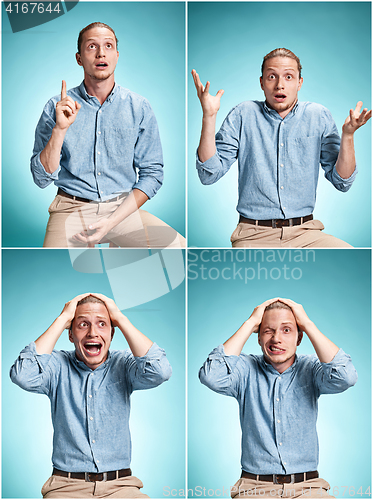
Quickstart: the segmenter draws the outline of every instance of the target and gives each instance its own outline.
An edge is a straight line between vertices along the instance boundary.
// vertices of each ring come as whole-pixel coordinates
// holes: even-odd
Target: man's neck
[[[84,84],[87,92],[89,95],[94,96],[98,99],[101,105],[103,104],[112,91],[114,87],[115,83],[114,79],[114,75],[111,75],[108,79],[100,81],[101,80],[94,80],[90,78],[90,77],[86,75],[84,80]]]

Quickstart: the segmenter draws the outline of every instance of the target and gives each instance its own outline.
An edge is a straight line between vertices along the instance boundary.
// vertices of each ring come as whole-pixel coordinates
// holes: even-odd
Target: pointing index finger
[[[61,96],[61,100],[65,98],[67,96],[66,89],[66,81],[64,80],[62,80]]]

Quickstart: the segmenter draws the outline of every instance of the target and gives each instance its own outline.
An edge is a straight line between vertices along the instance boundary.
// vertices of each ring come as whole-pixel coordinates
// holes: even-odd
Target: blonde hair
[[[276,57],[287,57],[295,60],[297,63],[299,74],[299,78],[301,78],[301,73],[302,67],[300,61],[300,59],[291,51],[285,48],[276,48],[266,55],[264,56],[263,61],[261,68],[261,72],[263,77],[264,66],[265,68],[265,62],[269,59]]]

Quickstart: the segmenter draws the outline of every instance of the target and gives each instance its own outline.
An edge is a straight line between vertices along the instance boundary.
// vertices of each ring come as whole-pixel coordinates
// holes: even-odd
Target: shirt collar
[[[84,79],[79,87],[80,93],[83,98],[88,102],[93,99],[95,99],[95,96],[93,96],[87,93],[84,83]],[[105,101],[106,102],[112,102],[116,95],[119,87],[117,83],[115,81],[113,89]]]
[[[80,369],[91,372],[99,371],[105,368],[109,362],[109,361],[111,357],[111,353],[109,349],[108,354],[106,361],[94,370],[93,370],[87,366],[84,362],[80,361],[76,356],[76,355],[75,351],[71,351],[71,358],[74,364]]]
[[[267,114],[270,114],[274,116],[277,116],[282,119],[278,113],[267,105],[266,101],[264,101],[264,108]],[[283,119],[287,118],[287,116],[291,116],[295,115],[299,107],[299,101],[298,99],[296,103],[293,107],[286,117]]]
[[[293,364],[286,370],[282,373],[281,374],[269,363],[267,363],[263,355],[261,357],[261,363],[265,370],[266,370],[276,375],[281,376],[292,372],[295,368],[298,362],[298,356],[299,355],[295,354],[295,358]]]

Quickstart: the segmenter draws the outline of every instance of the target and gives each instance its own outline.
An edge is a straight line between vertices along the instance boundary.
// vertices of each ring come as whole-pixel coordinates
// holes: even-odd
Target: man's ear
[[[260,85],[262,90],[264,90],[263,87],[263,79],[264,78],[260,77]]]
[[[76,53],[76,60],[79,66],[83,66],[82,65],[81,57],[79,53]]]
[[[111,339],[112,341],[115,332],[115,328],[113,327],[112,326],[111,333]]]
[[[299,80],[298,88],[298,92],[301,88],[303,83],[303,78],[302,76]]]
[[[74,340],[73,339],[71,327],[69,328],[69,332],[68,334],[70,342],[74,343]]]
[[[297,346],[299,346],[302,340],[303,336],[303,332],[298,332],[298,337]]]

